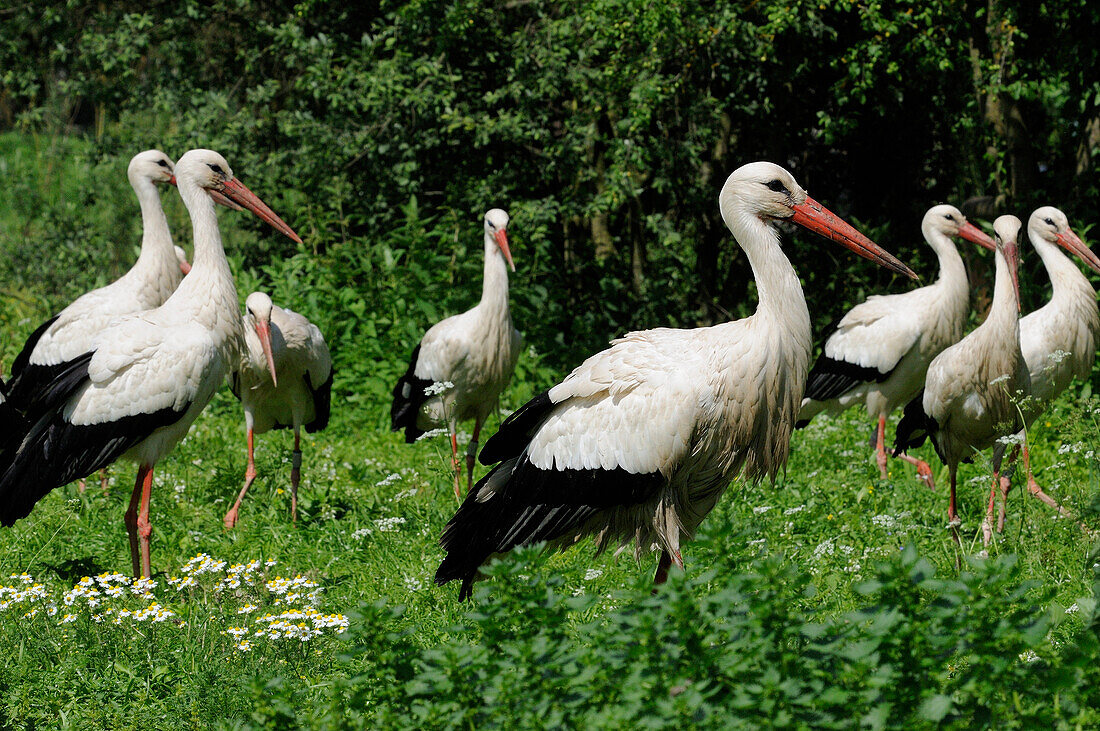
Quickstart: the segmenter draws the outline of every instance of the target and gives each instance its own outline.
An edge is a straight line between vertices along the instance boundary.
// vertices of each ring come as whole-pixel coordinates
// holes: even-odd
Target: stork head
[[[1013,215],[1003,215],[994,220],[994,230],[996,238],[996,250],[1005,258],[1011,274],[1013,289],[1015,294],[1018,311],[1021,306],[1020,301],[1018,277],[1019,256],[1018,239],[1022,224],[1019,218]]]
[[[762,161],[743,165],[728,176],[719,197],[719,205],[724,221],[732,231],[742,230],[745,224],[757,219],[774,228],[777,221],[788,220],[821,235],[890,270],[918,279],[917,275],[904,264],[809,196],[788,171],[773,163]]]
[[[273,304],[269,296],[262,292],[252,292],[245,300],[247,326],[254,330],[258,338],[272,378],[273,385],[277,386],[277,378],[271,341],[271,317]]]
[[[185,276],[190,272],[191,266],[187,258],[185,250],[181,247],[175,244],[174,248],[174,252],[178,262],[181,271]]]
[[[510,268],[514,272],[515,268],[510,251],[507,235],[507,227],[510,219],[507,213],[502,209],[494,208],[485,213],[484,220],[485,239],[487,248],[494,244],[499,248]]]
[[[174,170],[175,166],[171,159],[163,151],[153,149],[141,152],[134,156],[130,161],[127,172],[130,183],[136,187],[140,181],[145,180],[159,184],[175,184]]]
[[[958,236],[977,244],[991,251],[995,250],[996,246],[994,239],[973,224],[969,223],[964,215],[955,206],[944,204],[934,206],[927,211],[922,221],[922,231],[930,242],[934,240],[931,234],[935,232],[950,238]]]
[[[211,194],[219,193],[236,205],[247,209],[296,242],[301,243],[300,237],[261,200],[237,179],[226,161],[220,154],[211,150],[195,149],[187,152],[181,157],[176,166],[177,179],[182,184],[184,180],[190,185],[195,185]]]
[[[1028,232],[1033,244],[1037,240],[1059,245],[1081,258],[1094,271],[1100,274],[1100,260],[1072,229],[1065,214],[1057,208],[1050,206],[1045,206],[1035,210],[1030,217],[1028,225]]]

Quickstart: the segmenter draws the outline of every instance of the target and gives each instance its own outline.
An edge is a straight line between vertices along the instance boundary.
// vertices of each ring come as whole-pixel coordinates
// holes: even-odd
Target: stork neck
[[[156,185],[147,178],[143,177],[131,182],[138,199],[141,212],[143,231],[139,263],[153,266],[166,262],[170,266],[176,265],[175,254],[168,224]]]
[[[1002,252],[998,249],[995,254],[996,269],[993,299],[987,321],[1006,328],[1013,327],[1018,332],[1019,309],[1017,297],[1013,283],[1010,267]]]
[[[933,230],[925,233],[926,240],[937,255],[939,268],[939,273],[936,283],[946,286],[965,290],[969,287],[964,263],[952,238],[939,231]]]
[[[1042,238],[1037,234],[1029,232],[1029,236],[1037,253],[1040,255],[1052,285],[1052,301],[1062,299],[1080,292],[1086,292],[1090,297],[1094,297],[1094,290],[1088,279],[1080,270],[1075,262],[1055,245]]]
[[[197,301],[204,298],[217,301],[216,307],[234,311],[233,320],[239,323],[240,317],[236,313],[238,306],[235,285],[224,251],[216,216],[214,200],[199,186],[186,178],[178,179],[179,191],[189,212],[193,228],[194,246],[194,258],[191,271],[176,291],[180,297],[193,297]]]
[[[746,214],[735,219],[730,225],[730,229],[746,254],[755,279],[758,295],[757,315],[762,314],[775,322],[793,337],[798,339],[808,352],[812,344],[809,314],[801,284],[794,269],[780,247],[778,233],[774,227],[752,214]]]
[[[502,252],[492,236],[486,235],[484,249],[483,288],[480,303],[482,307],[507,310],[508,306],[508,267]]]

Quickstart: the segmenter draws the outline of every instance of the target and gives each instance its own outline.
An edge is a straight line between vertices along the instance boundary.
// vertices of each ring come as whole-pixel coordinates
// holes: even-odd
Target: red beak
[[[255,328],[258,336],[272,377],[273,385],[277,387],[277,378],[272,349],[269,323],[265,321],[256,321]]]
[[[973,224],[967,222],[960,227],[958,234],[959,236],[988,250],[992,251],[996,251],[996,244],[995,240]]]
[[[260,199],[238,180],[234,178],[224,182],[221,192],[230,200],[246,208],[297,243],[302,243],[300,237]]]
[[[1058,241],[1062,246],[1079,257],[1095,272],[1100,273],[1100,259],[1072,230],[1067,228],[1066,232],[1061,232],[1057,235]]]
[[[244,208],[216,190],[208,190],[207,192],[214,201],[218,204],[236,211],[244,210]]]
[[[186,261],[179,261],[179,267],[182,273],[186,276],[190,272],[191,268],[191,264]]]
[[[792,206],[794,214],[790,220],[828,239],[844,246],[857,254],[893,271],[907,276],[915,280],[920,279],[910,268],[866,237],[849,224],[831,212],[819,203],[808,196],[803,203]]]
[[[1003,243],[1002,250],[1010,270],[1014,290],[1017,301],[1018,311],[1022,311],[1022,304],[1020,298],[1019,284],[1018,280],[1019,252],[1018,244],[1016,240],[1010,240]]]
[[[515,272],[515,266],[510,251],[505,229],[498,229],[494,235],[496,241],[512,271]]]

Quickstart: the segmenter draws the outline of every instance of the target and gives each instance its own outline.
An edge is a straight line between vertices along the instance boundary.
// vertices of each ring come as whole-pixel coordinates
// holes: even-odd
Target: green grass
[[[123,519],[136,471],[128,464],[113,465],[106,495],[93,475],[84,494],[71,484],[47,495],[27,518],[0,532],[0,581],[22,591],[26,572],[59,607],[48,616],[48,601],[0,608],[0,725],[18,728],[393,727],[679,727],[780,726],[802,727],[895,726],[1089,725],[1098,719],[1100,670],[1093,596],[1097,562],[1093,540],[1017,488],[1011,493],[1007,527],[981,560],[980,520],[988,493],[989,468],[981,459],[959,473],[963,569],[946,524],[946,475],[927,446],[921,455],[938,469],[935,492],[916,480],[912,466],[892,461],[890,479],[880,480],[868,442],[872,422],[855,410],[795,434],[788,469],[775,485],[734,483],[684,552],[687,571],[650,596],[654,560],[594,553],[589,543],[556,555],[524,550],[493,567],[468,606],[456,603],[458,586],[434,587],[431,578],[443,554],[436,540],[455,507],[444,439],[409,445],[385,429],[386,399],[390,372],[401,371],[403,350],[391,362],[338,370],[332,425],[322,434],[305,437],[299,521],[289,516],[290,434],[281,431],[257,438],[257,479],[231,532],[221,523],[241,484],[245,462],[243,416],[228,391],[221,391],[181,445],[157,467],[151,506],[154,580],[153,598],[126,595],[131,612],[155,601],[173,613],[163,621],[112,623],[122,600],[74,610],[59,601],[82,577],[131,570]],[[67,154],[74,142],[42,143],[0,134],[0,155],[18,180],[0,195],[0,232],[21,221],[37,247],[81,221],[94,240],[138,238],[121,213],[66,214],[72,183],[98,169],[89,158]],[[1100,479],[1096,454],[1100,401],[1070,390],[1030,434],[1036,476],[1049,492],[1095,525]],[[301,576],[323,588],[316,608],[348,617],[347,633],[326,632],[306,643],[258,636],[246,653],[228,631],[284,609],[262,584],[276,576]],[[65,296],[30,276],[0,300],[3,362],[9,362],[25,337]],[[216,591],[224,570],[181,592],[170,581],[199,553],[233,564],[274,561],[252,587]],[[554,375],[539,359],[526,356],[502,406],[513,410]],[[65,260],[56,262],[67,288],[81,292],[104,279]],[[349,366],[368,346],[343,339],[330,344]],[[322,298],[300,308],[336,325]],[[131,202],[124,178],[111,182],[122,211]],[[174,231],[188,230],[176,201],[170,203]],[[12,199],[20,185],[38,209]],[[226,224],[227,242],[251,235]],[[259,276],[249,270],[240,288],[251,288]],[[76,252],[88,239],[65,239]],[[295,280],[321,271],[302,268]]]

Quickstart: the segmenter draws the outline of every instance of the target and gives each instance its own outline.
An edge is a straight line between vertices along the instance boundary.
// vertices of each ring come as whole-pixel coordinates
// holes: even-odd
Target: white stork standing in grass
[[[1084,243],[1070,227],[1066,215],[1056,208],[1048,206],[1033,211],[1028,223],[1028,237],[1042,260],[1052,284],[1053,294],[1048,304],[1020,319],[1020,337],[1022,350],[1031,378],[1031,394],[1038,408],[1044,408],[1067,388],[1073,378],[1086,379],[1091,371],[1100,334],[1100,312],[1093,287],[1074,262],[1058,250],[1059,245],[1080,257],[1094,272],[1100,273],[1100,259]],[[1024,449],[1027,486],[1030,493],[1068,517],[1070,513],[1042,491],[1032,475],[1026,445]],[[1005,479],[997,530],[1003,529],[1009,481]],[[1017,444],[1009,460],[1014,461],[1019,449]]]
[[[508,267],[515,271],[507,239],[508,214],[500,209],[491,209],[484,216],[484,275],[481,302],[471,310],[448,318],[431,327],[413,351],[407,371],[394,386],[390,425],[394,431],[404,429],[406,442],[412,443],[428,429],[446,425],[450,434],[455,495],[459,498],[461,471],[457,442],[457,422],[475,419],[474,431],[466,452],[468,490],[471,483],[481,427],[496,406],[499,395],[510,380],[522,346],[522,336],[512,323],[508,303]],[[439,393],[433,384],[453,384]]]
[[[797,426],[802,427],[821,411],[838,413],[856,404],[865,404],[869,415],[878,419],[876,439],[877,462],[883,479],[887,478],[887,453],[885,447],[885,425],[888,414],[909,402],[923,387],[928,366],[937,355],[962,337],[969,307],[969,290],[965,266],[951,237],[959,236],[993,251],[994,240],[972,224],[952,205],[938,205],[929,209],[922,220],[922,235],[938,256],[940,276],[933,284],[898,295],[872,296],[846,313],[827,338],[823,352],[810,371]],[[932,472],[925,462],[902,453],[901,457],[917,466],[919,476],[932,486]]]
[[[990,495],[989,512],[983,526],[987,541],[991,524],[994,493],[1000,486],[1000,467],[1006,446],[1000,439],[1012,436],[1026,426],[1020,407],[1022,397],[1030,393],[1030,379],[1020,344],[1018,279],[1018,235],[1022,225],[1017,217],[1005,214],[994,221],[997,244],[995,255],[996,274],[993,302],[985,321],[959,342],[943,351],[929,366],[923,391],[908,404],[896,431],[895,452],[919,445],[929,436],[940,459],[948,466],[950,475],[949,522],[957,542],[956,479],[959,462],[970,460],[975,451],[993,447],[993,490]]]
[[[253,455],[254,433],[263,433],[274,428],[293,428],[294,446],[291,476],[291,519],[296,521],[297,493],[301,470],[300,428],[304,425],[307,432],[314,433],[325,428],[329,420],[333,372],[330,354],[320,330],[303,315],[273,305],[269,295],[255,291],[247,297],[244,321],[245,348],[240,364],[231,376],[232,391],[241,401],[245,414],[248,452],[245,483],[235,503],[225,516],[224,523],[227,528],[235,527],[242,499],[257,475]]]
[[[434,577],[439,584],[461,579],[460,600],[469,596],[480,566],[492,555],[541,540],[562,549],[591,534],[601,552],[610,545],[634,543],[636,557],[655,545],[663,549],[654,581],[663,583],[672,562],[682,568],[681,541],[691,537],[731,480],[739,474],[749,480],[774,479],[787,460],[790,436],[804,389],[812,343],[809,316],[799,279],[780,246],[777,222],[791,220],[897,272],[916,277],[907,267],[810,198],[785,169],[766,161],[744,165],[729,176],[718,198],[723,219],[745,252],[756,280],[759,304],[753,317],[700,329],[657,329],[630,333],[580,365],[566,379],[510,415],[479,456],[484,464],[498,463],[469,493],[440,539],[447,554]]]
[[[0,453],[0,523],[7,526],[28,515],[37,501],[54,489],[123,457],[138,462],[138,474],[126,519],[135,576],[150,576],[149,538],[151,530],[149,511],[153,466],[181,440],[239,358],[243,335],[234,280],[225,256],[210,191],[219,191],[295,240],[299,237],[237,179],[220,154],[207,150],[191,150],[175,166],[179,191],[191,216],[195,244],[193,269],[167,301],[156,309],[116,319],[93,339],[86,351],[58,365],[28,403],[15,446]],[[175,256],[168,250],[174,268]]]
[[[156,186],[161,183],[175,185],[174,166],[170,158],[159,150],[148,150],[133,156],[128,167],[128,178],[137,196],[142,216],[143,232],[139,258],[130,270],[115,282],[82,295],[56,315],[40,325],[29,337],[13,363],[10,381],[7,386],[13,407],[21,409],[34,397],[37,390],[50,381],[73,359],[87,352],[97,334],[115,318],[155,308],[163,304],[176,289],[185,273],[186,258],[182,249],[173,245],[166,218]],[[209,191],[210,195],[218,202],[233,208],[240,208],[216,191]]]

